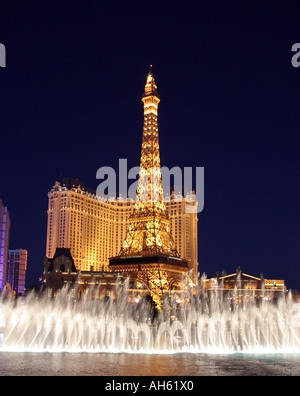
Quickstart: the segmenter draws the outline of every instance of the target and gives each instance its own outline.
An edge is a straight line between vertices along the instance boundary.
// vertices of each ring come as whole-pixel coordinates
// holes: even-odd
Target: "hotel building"
[[[122,199],[103,200],[96,196],[95,191],[85,187],[84,183],[76,179],[67,178],[56,182],[48,195],[48,212],[46,254],[46,258],[53,258],[57,248],[70,248],[77,271],[109,271],[109,258],[115,256],[119,253],[126,236],[129,224],[129,217],[133,210],[134,202]],[[185,198],[178,197],[173,193],[165,202],[167,213],[171,221],[171,231],[180,257],[188,262],[191,277],[196,281],[198,270],[198,229],[197,225],[198,219],[195,207],[196,203],[195,196],[191,195]]]
[[[0,290],[3,290],[6,285],[7,281],[7,273],[8,255],[9,245],[10,225],[11,225],[9,212],[7,208],[3,204],[2,200],[0,198]]]
[[[235,273],[227,274],[224,269],[221,275],[218,272],[214,278],[206,279],[201,280],[201,286],[210,294],[214,294],[217,292],[222,292],[230,300],[231,305],[240,306],[255,299],[273,300],[284,294],[286,291],[285,281],[276,279],[265,279],[262,273],[259,278],[257,277],[243,273],[241,268],[239,266]]]
[[[12,290],[18,294],[25,294],[25,284],[27,265],[27,254],[28,256],[27,250],[23,249],[18,249],[14,250],[9,250],[8,257],[7,281],[10,285]]]

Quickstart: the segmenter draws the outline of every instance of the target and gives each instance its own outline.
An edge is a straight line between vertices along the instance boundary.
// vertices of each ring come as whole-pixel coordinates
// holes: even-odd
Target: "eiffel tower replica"
[[[165,295],[175,291],[186,290],[189,281],[188,272],[188,262],[180,258],[171,233],[170,224],[163,198],[163,194],[160,163],[158,127],[158,105],[160,100],[151,67],[147,77],[144,93],[142,99],[144,106],[144,123],[139,178],[136,199],[133,211],[129,219],[129,226],[126,237],[118,256],[109,259],[109,266],[115,270],[127,274],[137,289],[146,290],[151,296],[158,310],[161,310]]]

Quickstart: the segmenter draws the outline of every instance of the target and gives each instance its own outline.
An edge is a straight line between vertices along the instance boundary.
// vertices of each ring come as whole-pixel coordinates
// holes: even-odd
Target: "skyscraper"
[[[70,248],[71,253],[78,271],[90,271],[92,267],[95,271],[108,270],[108,258],[118,252],[125,237],[127,228],[127,219],[132,209],[132,202],[122,200],[106,201],[97,197],[95,191],[86,188],[83,182],[73,179],[71,184],[65,180],[56,182],[48,195],[49,200],[48,211],[46,254],[46,258],[53,258],[57,248]]]
[[[0,198],[0,290],[3,290],[6,284],[7,280],[7,275],[8,255],[9,245],[10,227],[11,223],[8,209],[3,204],[2,200]]]
[[[25,290],[25,285],[27,265],[27,258],[28,252],[24,249],[18,249],[14,250],[9,250],[8,258],[7,277],[7,281],[10,285],[12,290],[19,294],[23,294],[24,296]]]

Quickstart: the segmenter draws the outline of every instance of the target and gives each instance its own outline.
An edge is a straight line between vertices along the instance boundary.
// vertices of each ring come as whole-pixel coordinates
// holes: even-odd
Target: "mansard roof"
[[[47,260],[50,261],[50,266],[49,264],[48,270],[49,272],[53,271],[53,264],[56,259],[58,259],[63,256],[66,257],[71,260],[71,272],[77,272],[74,261],[69,248],[56,248],[56,250],[53,258]]]

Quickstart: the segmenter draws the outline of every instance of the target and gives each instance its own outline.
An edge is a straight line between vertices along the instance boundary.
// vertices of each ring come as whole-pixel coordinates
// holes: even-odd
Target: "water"
[[[300,375],[300,355],[288,354],[256,355],[230,354],[232,355],[204,354],[144,354],[76,353],[30,353],[18,352],[12,353],[0,352],[0,376],[78,376],[119,376],[202,376],[293,376]],[[102,380],[98,385],[103,384]]]
[[[190,296],[190,305],[184,309],[179,309],[175,297],[167,301],[164,312],[155,317],[149,303],[137,300],[134,304],[129,304],[126,286],[118,290],[118,301],[91,300],[89,290],[82,300],[74,301],[67,288],[62,289],[59,295],[53,300],[31,294],[24,300],[20,299],[15,301],[2,298],[0,302],[0,352],[54,353],[75,352],[82,352],[101,355],[101,353],[138,355],[152,354],[175,355],[182,354],[197,355],[190,359],[197,359],[199,354],[273,354],[300,353],[300,304],[293,303],[290,297],[284,295],[275,303],[262,299],[259,304],[254,300],[242,305],[240,299],[232,297],[226,299],[222,293],[217,292],[209,298],[203,291],[198,297]],[[243,300],[248,301],[251,295],[247,294]]]

